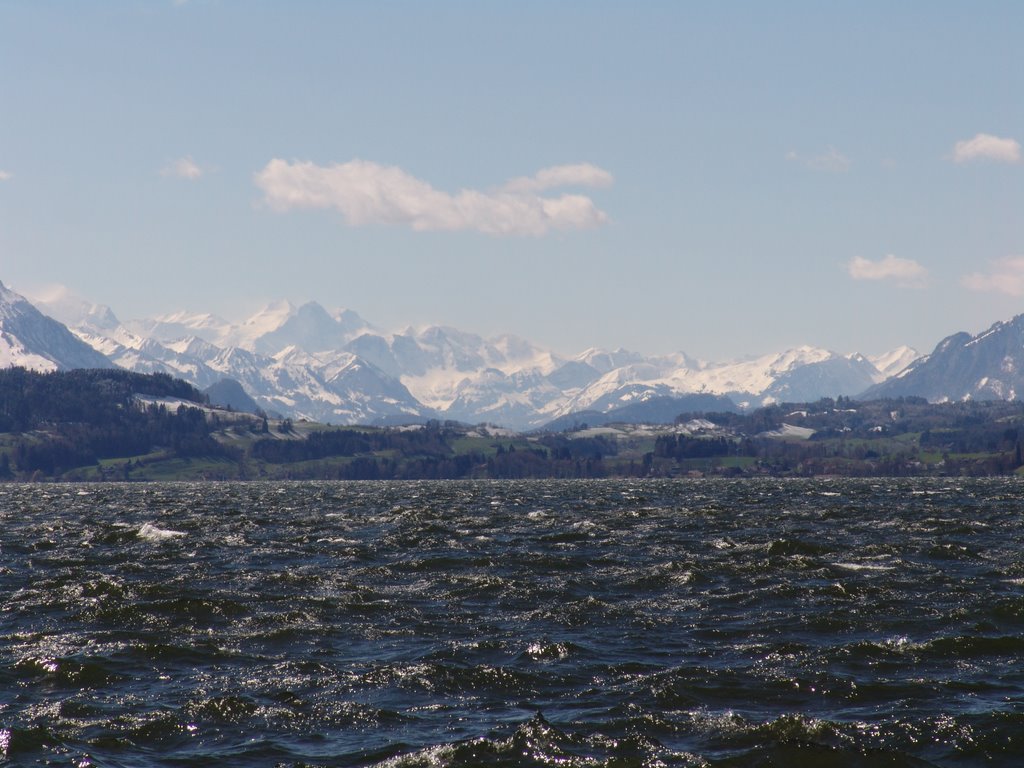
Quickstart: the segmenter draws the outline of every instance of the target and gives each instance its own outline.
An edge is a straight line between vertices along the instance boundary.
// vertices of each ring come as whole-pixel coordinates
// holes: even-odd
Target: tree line
[[[41,474],[54,477],[74,468],[96,464],[99,460],[141,455],[158,449],[179,457],[234,455],[231,449],[216,442],[202,407],[207,399],[196,387],[165,374],[140,374],[118,369],[81,369],[43,373],[20,368],[0,369],[0,432],[13,435],[7,450],[0,454],[0,476]],[[142,404],[136,396],[181,400],[183,404],[172,409],[156,403]]]
[[[466,426],[457,423],[432,420],[419,427],[410,429],[377,429],[350,427],[317,431],[302,440],[283,440],[273,437],[259,438],[249,448],[247,457],[276,465],[287,465],[286,476],[298,479],[319,478],[352,480],[489,478],[494,479],[604,477],[616,473],[606,465],[604,458],[617,454],[618,446],[613,439],[602,437],[573,439],[567,435],[553,434],[539,436],[526,446],[496,442],[489,446],[490,450],[458,448],[457,442],[467,434]],[[351,459],[347,461],[329,461],[333,459]]]

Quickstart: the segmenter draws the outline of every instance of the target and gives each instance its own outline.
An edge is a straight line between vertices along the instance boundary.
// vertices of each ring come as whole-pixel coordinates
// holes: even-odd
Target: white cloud
[[[9,180],[14,177],[11,173],[0,169],[0,182]]]
[[[494,191],[464,189],[452,194],[442,191],[394,166],[385,166],[357,159],[343,164],[319,166],[311,162],[289,162],[275,158],[254,175],[254,183],[263,191],[267,204],[279,211],[301,208],[337,209],[351,226],[378,224],[408,226],[415,230],[476,231],[494,235],[542,235],[553,229],[579,229],[599,226],[609,219],[588,196],[577,194],[545,196],[538,193],[557,187],[574,186],[609,186],[613,181],[610,173],[590,164],[564,165],[543,169],[533,176],[516,178]]]
[[[39,286],[23,294],[31,300],[43,303],[51,303],[63,300],[72,296],[72,292],[67,286],[57,283],[48,283]]]
[[[1010,256],[992,262],[990,270],[986,273],[974,273],[964,276],[961,281],[969,289],[981,292],[1002,293],[1010,296],[1019,297],[1024,296],[1024,256]]]
[[[161,175],[191,180],[195,180],[199,178],[204,174],[204,170],[194,162],[191,156],[185,156],[169,163],[161,169]]]
[[[856,280],[895,280],[903,284],[920,285],[927,276],[927,269],[914,260],[899,258],[891,254],[876,262],[859,256],[852,259],[847,265],[847,270],[850,277]]]
[[[959,141],[955,144],[952,157],[955,163],[963,163],[979,159],[984,159],[1013,164],[1021,162],[1021,145],[1016,140],[1009,138],[1003,138],[979,132],[973,139]]]
[[[564,165],[543,169],[532,177],[521,177],[511,180],[504,185],[503,189],[512,192],[532,192],[567,186],[610,187],[613,181],[612,175],[603,169],[588,163]]]
[[[824,153],[811,156],[806,156],[792,150],[785,155],[787,160],[799,163],[808,169],[818,171],[839,173],[848,171],[852,164],[851,160],[840,152],[835,147],[829,146]]]

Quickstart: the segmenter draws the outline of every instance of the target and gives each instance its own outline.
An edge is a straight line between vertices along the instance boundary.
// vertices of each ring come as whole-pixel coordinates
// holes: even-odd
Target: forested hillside
[[[0,460],[0,476],[40,474],[50,476],[106,458],[137,456],[161,448],[176,456],[223,455],[229,450],[214,440],[202,408],[206,397],[191,385],[164,374],[143,375],[115,369],[87,369],[41,373],[19,368],[0,369],[0,433],[6,433]],[[170,409],[155,402],[145,403],[146,398],[185,401],[194,405],[182,405]]]

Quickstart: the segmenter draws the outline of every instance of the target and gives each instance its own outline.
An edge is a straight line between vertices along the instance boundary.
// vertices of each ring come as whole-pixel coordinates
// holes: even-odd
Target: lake
[[[0,765],[153,766],[1007,766],[1024,764],[1024,489],[1015,479],[961,480],[676,480],[28,485],[0,484]]]

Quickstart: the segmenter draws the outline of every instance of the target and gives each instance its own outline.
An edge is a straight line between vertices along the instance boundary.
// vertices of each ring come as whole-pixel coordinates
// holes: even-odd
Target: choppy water
[[[272,484],[0,485],[0,765],[157,766],[506,766],[979,766],[1024,764],[1024,486],[1014,481],[746,481]]]

